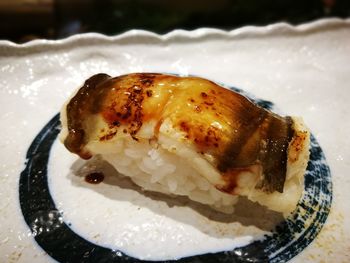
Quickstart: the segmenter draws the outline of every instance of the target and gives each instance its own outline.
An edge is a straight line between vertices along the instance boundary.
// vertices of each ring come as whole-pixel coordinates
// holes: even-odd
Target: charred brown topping
[[[207,93],[203,92],[201,92],[201,100],[202,98],[201,104],[204,108],[209,109],[215,110],[215,107],[212,105],[215,105],[216,101],[216,98],[214,92],[213,95],[208,95]],[[213,106],[214,107],[209,107],[209,106]],[[213,91],[212,89],[211,91]]]
[[[182,131],[189,142],[193,142],[199,153],[213,155],[217,169],[221,172],[226,184],[221,190],[232,194],[236,185],[237,174],[253,165],[258,165],[262,169],[263,177],[256,187],[266,192],[283,191],[287,165],[288,147],[290,141],[296,152],[301,150],[306,135],[300,134],[293,139],[292,119],[288,117],[281,117],[266,110],[254,104],[249,100],[235,92],[229,91],[209,81],[201,79],[188,78],[194,91],[173,88],[177,85],[158,85],[158,83],[175,83],[180,84],[188,79],[173,76],[149,73],[141,73],[112,78],[105,74],[98,74],[87,80],[83,86],[68,104],[67,109],[68,129],[69,133],[65,141],[66,147],[71,151],[78,154],[83,158],[89,158],[90,154],[84,151],[84,147],[88,140],[85,133],[85,122],[90,115],[100,114],[109,126],[100,132],[99,139],[103,141],[112,139],[117,133],[120,128],[123,133],[129,133],[134,140],[138,140],[137,135],[142,126],[144,121],[157,120],[153,135],[157,138],[160,127],[164,120],[171,118],[174,127]],[[197,86],[196,81],[204,84]]]
[[[202,110],[201,106],[197,105],[194,106],[194,111],[198,113],[200,113]]]
[[[303,132],[299,131],[300,132],[295,133],[291,142],[290,147],[292,149],[292,153],[288,155],[288,160],[293,163],[293,162],[297,161],[300,152],[303,148],[307,137],[307,132]]]
[[[117,134],[117,131],[113,131],[115,132],[111,132],[105,135],[101,136],[99,140],[102,141],[110,140],[111,139]]]
[[[187,133],[190,132],[190,126],[188,125],[189,124],[183,121],[181,121],[180,124],[180,126],[182,130],[183,131]]]
[[[125,125],[128,127],[127,132],[131,135],[134,140],[137,140],[136,136],[135,136],[142,126],[143,122],[142,102],[143,102],[145,96],[144,91],[144,86],[140,85],[136,83],[127,88],[123,96],[119,97],[119,101],[117,105],[113,100],[109,106],[102,112],[102,115],[110,127],[115,126]],[[149,83],[148,81],[144,83]]]
[[[128,77],[128,75],[115,78],[111,78],[108,74],[98,74],[93,76],[86,81],[83,86],[71,100],[66,109],[67,115],[68,135],[64,143],[68,150],[77,154],[86,159],[90,158],[91,154],[87,153],[84,148],[88,140],[85,130],[84,124],[89,116],[100,112],[107,122],[110,130],[103,134],[98,138],[102,141],[109,140],[114,137],[117,132],[117,128],[124,124],[128,128],[123,130],[124,134],[128,132],[136,141],[135,135],[142,126],[142,102],[145,96],[152,97],[152,90],[147,89],[154,84],[154,78],[159,74],[148,74],[134,74],[135,81],[131,82],[127,87],[121,87],[117,83]],[[112,101],[106,105],[106,103],[110,97]]]
[[[161,74],[152,73],[154,74],[144,73],[140,73],[139,75],[138,73],[140,83],[144,86],[148,87],[152,85],[154,82],[154,78],[159,75]]]
[[[190,122],[181,121],[179,124],[180,129],[184,132],[186,133],[186,138],[190,140],[194,141],[198,148],[202,151],[210,151],[210,149],[214,148],[218,148],[220,144],[220,131],[216,128],[212,126],[209,126],[197,125]]]
[[[307,132],[303,132],[301,133],[297,133],[299,134],[295,136],[292,143],[292,148],[293,146],[294,150],[298,152],[302,150],[304,142],[306,138],[307,134]]]
[[[112,122],[112,125],[115,126],[120,127],[120,125],[121,125],[119,121],[116,121]]]
[[[109,89],[103,84],[110,79],[110,76],[106,74],[98,74],[93,76],[86,81],[83,86],[71,100],[68,104],[66,109],[67,115],[68,131],[68,135],[65,140],[64,143],[67,149],[72,152],[79,154],[82,158],[87,159],[91,157],[91,155],[83,150],[87,140],[83,124],[87,117],[91,114],[98,112],[101,106],[100,102],[102,101],[106,94]]]

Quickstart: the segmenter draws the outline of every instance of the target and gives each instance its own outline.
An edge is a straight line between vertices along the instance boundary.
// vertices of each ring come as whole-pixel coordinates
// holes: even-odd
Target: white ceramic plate
[[[271,101],[282,111],[290,115],[301,115],[312,131],[323,150],[332,173],[333,191],[333,204],[326,223],[314,242],[291,261],[300,262],[348,262],[350,258],[350,209],[348,205],[350,181],[348,176],[350,145],[346,136],[350,127],[348,103],[350,96],[347,89],[350,82],[350,20],[331,19],[294,27],[284,24],[277,24],[266,27],[246,27],[229,32],[211,29],[201,29],[189,32],[177,30],[163,36],[143,31],[131,31],[115,37],[108,37],[97,34],[78,35],[61,41],[37,40],[24,45],[18,45],[5,41],[0,42],[0,77],[2,138],[0,187],[0,262],[46,262],[51,259],[44,250],[66,252],[58,234],[54,249],[39,247],[45,229],[38,229],[33,234],[24,219],[19,201],[19,178],[25,167],[26,153],[34,138],[58,111],[65,100],[84,80],[95,73],[104,72],[114,76],[132,72],[164,72],[185,75],[196,75],[243,89],[259,98]],[[190,205],[186,206],[161,198],[151,198],[127,185],[111,181],[94,186],[89,185],[71,172],[73,164],[78,165],[77,158],[67,153],[58,142],[54,142],[49,161],[48,178],[50,193],[60,213],[57,223],[35,213],[35,219],[47,221],[47,230],[52,231],[64,221],[79,235],[94,244],[116,250],[115,256],[127,260],[119,251],[138,258],[151,259],[172,259],[197,254],[230,250],[238,246],[244,246],[267,233],[276,218],[264,209],[261,220],[249,220],[249,214],[238,214],[234,220],[216,217]],[[88,250],[83,260],[97,262],[93,251]]]

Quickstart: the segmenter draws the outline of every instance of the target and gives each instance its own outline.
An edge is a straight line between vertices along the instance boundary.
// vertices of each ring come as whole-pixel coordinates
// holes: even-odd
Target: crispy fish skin
[[[294,123],[292,118],[279,116],[258,106],[242,95],[222,87],[215,83],[205,79],[196,77],[182,77],[152,73],[134,73],[113,78],[105,74],[97,74],[88,79],[68,103],[65,108],[67,131],[63,139],[67,149],[85,159],[91,158],[92,154],[86,146],[90,140],[97,140],[101,142],[112,140],[119,136],[131,136],[136,142],[144,138],[157,142],[160,133],[168,133],[163,124],[170,124],[171,128],[177,132],[177,140],[194,149],[198,153],[218,171],[221,176],[218,180],[212,181],[219,190],[236,195],[237,176],[243,172],[249,171],[258,174],[260,179],[254,187],[266,193],[278,192],[282,193],[286,178],[289,147],[295,139]],[[106,125],[97,131],[92,132],[91,121],[97,115]],[[147,124],[151,123],[152,131],[145,136],[143,130]]]

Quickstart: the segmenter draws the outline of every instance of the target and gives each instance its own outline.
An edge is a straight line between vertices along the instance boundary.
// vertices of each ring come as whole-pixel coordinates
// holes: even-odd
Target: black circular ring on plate
[[[117,249],[106,248],[92,243],[75,233],[63,219],[61,213],[57,209],[49,191],[48,182],[48,164],[51,148],[58,135],[60,128],[59,113],[40,131],[28,149],[26,166],[20,176],[19,187],[19,194],[20,206],[25,220],[39,246],[48,253],[51,257],[60,262],[92,262],[96,263],[111,262],[145,262],[129,256]],[[279,262],[285,262],[298,254],[314,240],[324,224],[330,210],[332,198],[332,187],[330,171],[321,148],[312,135],[310,158],[305,176],[305,189],[296,209],[293,214],[277,226],[273,232],[260,241],[256,241],[246,246],[229,251],[192,256],[176,260],[176,262]],[[266,108],[272,108],[273,104],[267,101],[254,99],[256,103]],[[237,91],[242,92],[241,90],[233,89]]]

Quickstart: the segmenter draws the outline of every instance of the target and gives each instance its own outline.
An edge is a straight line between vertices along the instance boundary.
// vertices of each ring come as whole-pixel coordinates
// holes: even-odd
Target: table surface
[[[248,25],[267,25],[278,22],[287,22],[293,24],[300,24],[322,18],[331,17],[345,18],[350,16],[350,0],[311,0],[307,1],[301,0],[262,0],[258,1],[252,0],[238,0],[234,1],[224,0],[195,0],[189,1],[183,0],[171,1],[149,0],[128,1],[122,0],[108,0],[104,1],[90,0],[77,0],[73,1],[57,0],[1,0],[0,5],[0,39],[5,39],[20,43],[39,38],[52,39],[58,39],[79,33],[96,32],[108,35],[116,35],[131,29],[143,29],[162,34],[166,33],[175,29],[182,29],[191,30],[203,27],[211,27],[229,30]]]

